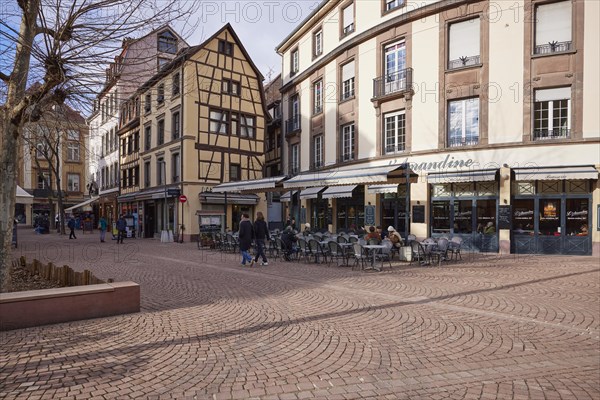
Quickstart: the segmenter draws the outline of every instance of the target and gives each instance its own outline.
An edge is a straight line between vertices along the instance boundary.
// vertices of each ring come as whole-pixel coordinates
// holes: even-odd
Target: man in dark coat
[[[268,238],[269,234],[268,227],[262,212],[258,211],[257,213],[257,217],[254,223],[254,230],[256,249],[256,253],[254,263],[258,262],[260,256],[262,258],[261,265],[267,266],[268,264],[267,258],[265,252],[265,242]]]
[[[297,240],[296,236],[291,226],[288,226],[284,231],[281,238],[283,244],[285,248],[283,249],[284,255],[284,259],[287,261],[291,261],[291,254],[295,251],[294,246]]]
[[[246,265],[247,261],[251,265],[249,266],[253,266],[255,262],[249,252],[252,242],[254,236],[254,232],[252,224],[247,213],[243,213],[239,227],[239,243],[240,251],[242,256],[242,260],[241,265]]]
[[[118,231],[117,242],[117,244],[121,243],[122,245],[123,241],[123,240],[126,235],[126,231],[127,223],[123,215],[120,215],[119,219],[117,220],[116,227]]]

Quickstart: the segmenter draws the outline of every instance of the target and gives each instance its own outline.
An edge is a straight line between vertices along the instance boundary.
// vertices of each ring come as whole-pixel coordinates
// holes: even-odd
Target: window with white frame
[[[216,110],[210,110],[210,117],[209,128],[211,133],[215,133],[228,134],[228,114],[226,111]]]
[[[180,82],[181,80],[180,73],[178,72],[174,74],[172,78],[172,96],[175,96],[180,94]]]
[[[388,45],[384,48],[385,78],[384,94],[388,94],[402,91],[407,89],[406,51],[405,39]]]
[[[354,4],[352,3],[342,9],[342,36],[344,36],[354,32],[355,28],[354,17]]]
[[[350,124],[342,126],[342,135],[341,139],[342,149],[342,161],[349,161],[354,160],[355,156],[355,128],[354,124]]]
[[[78,162],[80,159],[80,147],[79,142],[68,142],[67,147],[67,161]]]
[[[323,82],[324,81],[320,80],[313,84],[313,99],[314,103],[313,112],[315,114],[321,113],[323,110]]]
[[[172,113],[171,124],[172,122],[172,139],[178,139],[180,136],[180,113],[181,112],[177,111]]]
[[[291,52],[290,59],[290,74],[292,75],[296,74],[299,70],[299,53],[298,49],[296,49]]]
[[[77,174],[73,174],[69,173],[68,175],[67,173],[67,191],[72,192],[79,192],[80,188],[80,184],[79,175]]]
[[[342,66],[342,87],[341,100],[345,100],[350,98],[355,95],[355,65],[354,61],[352,61],[347,63]]]
[[[151,126],[149,125],[144,128],[145,130],[144,139],[145,143],[144,144],[144,148],[145,150],[149,150],[150,149],[152,144],[151,143],[152,139]]]
[[[145,95],[144,110],[147,113],[151,111],[151,94],[149,93]]]
[[[172,173],[172,182],[179,182],[180,178],[180,172],[181,168],[180,163],[180,157],[179,153],[173,153],[171,160],[172,160],[172,165],[171,169]]]
[[[50,189],[50,176],[49,172],[42,172],[38,173],[37,188],[40,189]]]
[[[68,130],[67,133],[67,140],[72,141],[78,141],[80,140],[80,136],[79,131],[75,130]]]
[[[157,89],[157,104],[161,104],[164,103],[164,84],[160,84]]]
[[[390,11],[399,7],[403,6],[405,2],[405,0],[384,0],[385,2],[385,9],[386,11]]]
[[[323,135],[318,135],[320,136],[315,136],[313,140],[313,160],[314,166],[315,168],[319,168],[323,167],[324,163],[323,150]]]
[[[534,123],[533,136],[534,140],[539,140],[557,138],[566,138],[570,137],[571,103],[570,105],[571,87],[561,87],[563,88],[540,89],[535,91],[534,114]]]
[[[150,161],[145,161],[144,164],[144,187],[150,187],[151,185],[150,176],[151,178],[151,165]]]
[[[158,51],[167,53],[172,54],[177,54],[177,40],[176,36],[169,31],[164,31],[158,35]]]
[[[313,34],[313,56],[315,57],[320,56],[323,52],[323,33],[322,29],[320,29],[314,33]]]
[[[402,111],[390,113],[384,115],[384,142],[385,144],[384,153],[388,154],[405,151],[405,141],[406,137],[405,128],[405,112],[403,109]]]
[[[448,104],[448,146],[452,147],[474,145],[478,144],[479,134],[479,97],[449,101]]]
[[[254,138],[255,132],[255,128],[256,122],[255,117],[241,114],[240,117],[240,136],[250,138]]]
[[[293,144],[290,148],[290,169],[289,173],[292,175],[295,175],[299,173],[300,169],[300,165],[299,144]]]
[[[535,41],[534,54],[550,54],[550,53],[567,51],[571,50],[572,44],[572,2],[569,0],[552,3],[537,5],[535,11]]]
[[[162,119],[157,122],[157,145],[161,145],[164,144],[165,136],[165,124],[163,119]]]
[[[166,170],[166,163],[165,163],[163,158],[162,157],[157,159],[157,185],[161,185],[166,184],[165,180]]]
[[[448,34],[449,38],[448,55],[448,69],[451,69],[480,64],[480,18],[475,18],[464,21],[450,24]]]

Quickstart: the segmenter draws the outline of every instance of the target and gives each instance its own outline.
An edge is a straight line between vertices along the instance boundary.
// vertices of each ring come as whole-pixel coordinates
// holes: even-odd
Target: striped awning
[[[298,191],[290,191],[288,192],[287,192],[281,196],[280,197],[280,202],[289,202],[291,201],[291,197]]]
[[[327,187],[312,187],[305,189],[300,192],[300,198],[301,200],[310,199],[316,199],[320,193],[324,191]]]
[[[354,165],[352,168],[321,171],[302,174],[296,176],[282,183],[284,188],[302,188],[319,186],[352,185],[375,183],[386,183],[390,179],[399,178],[403,177],[406,164],[397,164],[372,166],[374,164],[367,163]]]
[[[77,209],[85,207],[89,205],[95,201],[98,200],[98,197],[94,197],[80,203],[73,206],[65,209],[64,211],[67,212],[74,211]]]
[[[286,176],[280,176],[276,177],[271,177],[255,180],[239,181],[223,183],[212,188],[213,193],[225,193],[223,192],[234,193],[258,191],[262,192],[271,190],[276,188],[278,184],[286,179]]]
[[[358,186],[356,185],[349,185],[345,186],[333,186],[328,188],[323,192],[322,197],[323,199],[336,198],[345,198],[352,197],[353,190]]]
[[[573,180],[598,179],[598,170],[592,166],[572,166],[570,167],[551,167],[529,168],[515,168],[515,179],[519,181],[538,180],[562,180],[569,179]]]
[[[369,185],[367,190],[369,194],[380,194],[393,193],[397,193],[398,191],[398,184],[384,184],[382,185]]]
[[[492,169],[488,170],[464,171],[458,171],[435,173],[428,174],[427,179],[428,183],[436,184],[443,183],[477,182],[486,181],[494,181],[496,178],[497,169]]]

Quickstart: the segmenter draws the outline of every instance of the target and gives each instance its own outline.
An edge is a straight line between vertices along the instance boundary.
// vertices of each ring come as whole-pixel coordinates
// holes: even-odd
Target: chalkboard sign
[[[412,209],[412,222],[415,223],[425,223],[425,206],[423,205],[414,205]]]
[[[333,217],[332,219],[333,209],[330,207],[327,208],[326,219],[326,223],[329,224],[333,224]]]
[[[366,206],[365,205],[364,214],[364,221],[365,225],[369,225],[370,226],[375,225],[375,207],[370,205]]]
[[[511,207],[510,205],[500,205],[499,207],[498,218],[498,229],[510,229],[511,227],[511,218],[512,214]]]

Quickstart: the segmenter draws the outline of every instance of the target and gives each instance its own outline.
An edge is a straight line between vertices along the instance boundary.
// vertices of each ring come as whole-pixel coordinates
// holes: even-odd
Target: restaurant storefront
[[[330,187],[324,192],[323,197],[327,199],[334,199],[334,207],[336,218],[336,231],[356,231],[365,225],[365,189],[364,185],[354,185],[350,186],[334,186]]]
[[[380,194],[380,225],[384,230],[391,226],[395,228],[400,233],[405,237],[410,233],[410,212],[407,212],[407,204],[410,204],[410,199],[407,195],[407,185],[402,184],[398,185],[379,185],[379,187],[370,186],[368,189],[369,193],[376,194]]]

